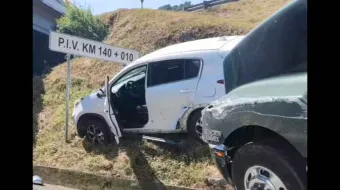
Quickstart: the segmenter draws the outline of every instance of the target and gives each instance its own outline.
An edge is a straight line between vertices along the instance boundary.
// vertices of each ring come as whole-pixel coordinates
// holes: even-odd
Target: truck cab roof
[[[236,46],[232,50],[226,57],[224,61],[224,72],[226,93],[244,84],[258,80],[283,74],[286,74],[298,72],[307,72],[307,1],[303,0],[297,0],[285,7],[275,14],[270,17],[252,31]]]

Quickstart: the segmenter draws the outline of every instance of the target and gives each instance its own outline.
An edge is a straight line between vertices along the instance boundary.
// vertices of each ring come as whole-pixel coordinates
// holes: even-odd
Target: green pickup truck
[[[277,12],[249,33],[224,59],[224,71],[226,95],[211,104],[202,110],[203,140],[208,143],[214,160],[218,168],[225,179],[239,190],[247,189],[270,190],[282,190],[307,189],[307,0],[295,0]]]

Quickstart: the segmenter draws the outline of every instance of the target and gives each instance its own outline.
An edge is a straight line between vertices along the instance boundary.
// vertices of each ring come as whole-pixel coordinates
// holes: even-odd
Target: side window
[[[148,87],[161,84],[183,80],[185,76],[184,74],[185,60],[168,60],[164,61],[156,62],[149,64],[148,75]]]
[[[201,62],[200,60],[185,60],[185,79],[189,79],[197,77],[199,73]]]
[[[120,77],[114,84],[115,85],[116,85],[123,82],[127,82],[129,80],[133,80],[135,78],[139,79],[141,77],[137,77],[138,75],[142,76],[144,75],[145,77],[146,70],[146,66],[144,65],[145,66],[141,66],[133,69],[127,72]]]

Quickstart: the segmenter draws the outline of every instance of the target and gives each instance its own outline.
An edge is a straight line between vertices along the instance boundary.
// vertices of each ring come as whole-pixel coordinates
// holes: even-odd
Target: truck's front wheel
[[[302,159],[295,159],[296,157],[287,149],[272,142],[262,143],[253,143],[247,144],[238,149],[233,159],[232,168],[232,178],[238,190],[254,189],[263,190],[304,190],[306,189],[306,166]]]

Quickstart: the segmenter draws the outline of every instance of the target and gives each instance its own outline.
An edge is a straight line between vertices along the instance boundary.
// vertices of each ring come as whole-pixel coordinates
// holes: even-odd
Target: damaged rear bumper
[[[230,174],[230,165],[231,161],[227,154],[227,148],[224,144],[216,145],[209,144],[209,147],[212,158],[214,161],[219,171],[227,182],[232,185],[233,185],[233,183]]]

